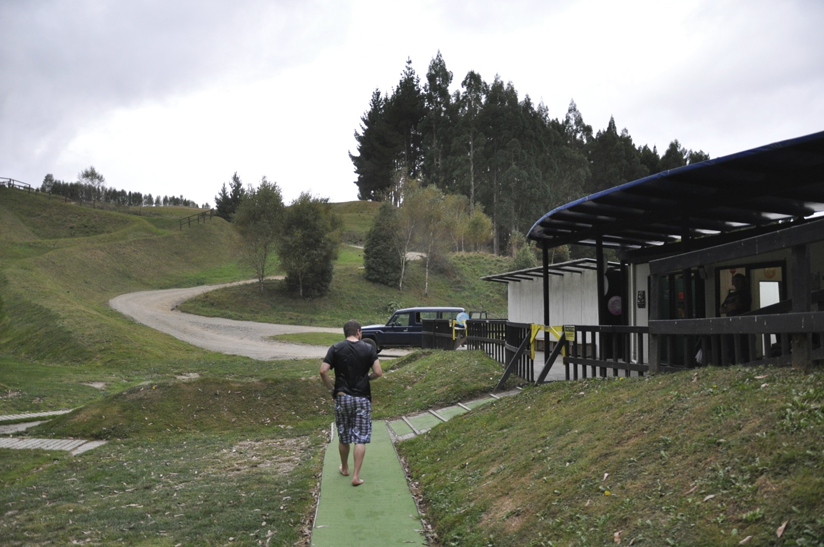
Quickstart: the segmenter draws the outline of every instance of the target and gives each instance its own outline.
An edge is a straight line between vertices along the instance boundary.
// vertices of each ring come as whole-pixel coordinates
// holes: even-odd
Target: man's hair
[[[747,279],[745,275],[740,273],[738,273],[733,276],[732,281],[735,286],[738,287],[739,282],[740,283],[742,288],[746,288],[747,284]]]
[[[344,333],[345,337],[356,336],[358,331],[361,329],[361,324],[357,321],[353,319],[346,322],[343,328]]]

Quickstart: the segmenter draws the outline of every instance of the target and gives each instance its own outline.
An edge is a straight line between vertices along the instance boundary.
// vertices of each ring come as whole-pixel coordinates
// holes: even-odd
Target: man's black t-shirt
[[[343,340],[330,347],[324,360],[335,372],[335,379],[334,396],[341,392],[357,397],[363,397],[371,400],[371,391],[368,377],[371,371],[371,367],[377,358],[377,353],[375,347],[362,341],[355,342],[347,340]]]

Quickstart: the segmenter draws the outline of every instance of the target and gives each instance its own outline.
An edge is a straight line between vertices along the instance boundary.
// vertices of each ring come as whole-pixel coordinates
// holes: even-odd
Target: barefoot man
[[[360,473],[366,449],[365,445],[371,441],[371,398],[370,381],[378,378],[382,375],[382,371],[375,346],[361,341],[361,326],[356,320],[350,320],[344,326],[345,340],[337,343],[330,347],[320,369],[320,376],[335,401],[335,415],[339,438],[339,450],[341,462],[339,470],[342,475],[349,476],[348,460],[350,449],[350,444],[354,443],[354,467],[352,477],[352,486],[358,486],[364,482],[360,477]],[[333,385],[329,373],[330,369],[335,371],[335,380]]]

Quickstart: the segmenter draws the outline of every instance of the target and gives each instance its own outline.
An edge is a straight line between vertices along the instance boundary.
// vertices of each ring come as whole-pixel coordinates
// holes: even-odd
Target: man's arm
[[[378,358],[373,363],[371,368],[372,372],[369,376],[370,381],[378,378],[382,376],[382,369]]]
[[[329,374],[331,367],[328,363],[324,361],[320,368],[320,376],[328,391],[333,392],[334,390],[334,385]]]

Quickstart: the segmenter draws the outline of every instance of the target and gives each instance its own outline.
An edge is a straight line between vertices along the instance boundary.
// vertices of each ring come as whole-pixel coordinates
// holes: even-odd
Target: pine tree
[[[398,259],[398,251],[395,246],[395,239],[398,229],[397,208],[389,202],[383,202],[367,235],[364,248],[364,277],[370,281],[392,287],[398,286],[401,273],[401,265]]]
[[[611,117],[606,130],[598,132],[595,137],[587,146],[591,172],[591,176],[587,185],[587,193],[595,193],[623,183],[642,178],[648,174],[647,168],[641,164],[640,152],[633,144],[628,132],[625,128],[619,136],[614,119]]]
[[[652,151],[647,145],[643,145],[639,150],[640,161],[642,165],[646,167],[648,171],[648,174],[655,174],[660,172],[660,157],[657,150],[657,147],[653,146]]]
[[[386,105],[387,120],[396,135],[398,146],[395,150],[395,168],[403,171],[407,175],[413,178],[418,178],[423,165],[423,146],[421,130],[420,126],[425,115],[425,101],[419,85],[419,79],[412,66],[411,59],[408,59],[400,81]]]
[[[394,153],[396,138],[386,118],[386,100],[381,94],[379,90],[375,90],[372,95],[369,110],[361,117],[361,133],[355,132],[355,138],[358,143],[358,155],[348,154],[358,176],[355,182],[359,190],[359,200],[382,200],[392,184],[392,176],[394,168]]]
[[[660,163],[660,171],[664,171],[673,169],[687,165],[687,159],[688,151],[683,148],[677,139],[672,141],[661,158]]]
[[[219,194],[215,196],[216,210],[216,215],[228,221],[232,221],[235,214],[245,194],[242,182],[235,171],[233,175],[228,191],[225,182],[223,185]]]

